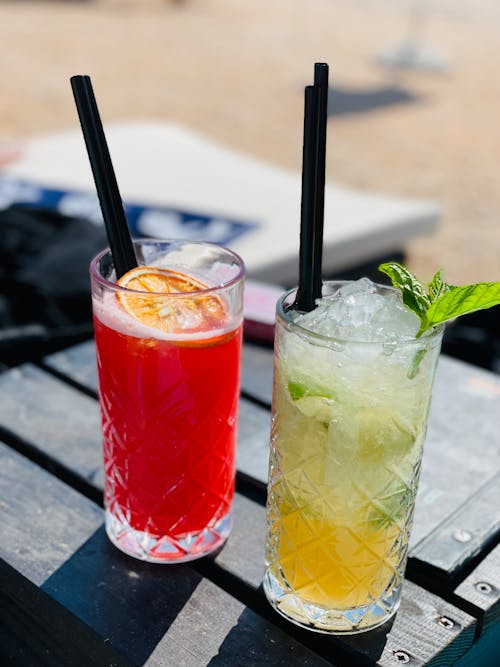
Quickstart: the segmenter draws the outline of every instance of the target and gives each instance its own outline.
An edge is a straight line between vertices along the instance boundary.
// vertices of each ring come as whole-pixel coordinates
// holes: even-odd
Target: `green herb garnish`
[[[445,283],[442,278],[442,270],[438,271],[431,280],[426,291],[424,286],[410,271],[400,264],[395,262],[388,262],[379,266],[379,270],[389,276],[394,287],[401,290],[404,304],[420,318],[421,326],[416,336],[420,337],[423,333],[437,325],[447,322],[461,315],[467,314],[492,307],[500,304],[500,282],[484,282],[466,286],[455,286]]]
[[[305,384],[301,382],[289,381],[288,384],[288,389],[292,400],[296,401],[305,397],[318,397],[332,399],[333,396],[331,391],[323,387],[317,385]]]

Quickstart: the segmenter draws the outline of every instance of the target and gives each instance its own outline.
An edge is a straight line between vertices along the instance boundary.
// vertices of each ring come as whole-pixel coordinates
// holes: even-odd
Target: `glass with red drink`
[[[124,552],[141,559],[154,562],[182,562],[203,556],[219,547],[229,535],[235,474],[235,446],[242,322],[244,267],[241,259],[229,250],[207,243],[146,240],[134,242],[139,266],[116,281],[111,253],[103,250],[91,263],[92,295],[102,423],[105,484],[106,531],[112,542]]]

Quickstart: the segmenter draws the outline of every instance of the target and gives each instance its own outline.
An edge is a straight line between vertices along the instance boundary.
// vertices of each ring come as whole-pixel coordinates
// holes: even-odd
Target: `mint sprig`
[[[407,269],[401,264],[394,262],[389,262],[379,266],[379,270],[388,275],[392,282],[393,286],[400,289],[402,293],[403,303],[421,319],[424,317],[431,303],[430,298],[426,293],[425,289],[421,282]]]
[[[500,282],[485,282],[464,286],[455,286],[447,284],[442,277],[442,270],[438,271],[431,280],[426,291],[424,286],[410,271],[400,264],[395,262],[388,262],[379,266],[379,270],[389,276],[394,287],[401,290],[404,304],[420,318],[421,324],[417,337],[435,326],[452,320],[459,316],[500,305]]]

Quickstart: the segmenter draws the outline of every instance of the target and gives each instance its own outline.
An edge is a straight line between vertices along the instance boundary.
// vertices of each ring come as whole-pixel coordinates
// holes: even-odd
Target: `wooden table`
[[[268,606],[262,591],[268,434],[271,387],[271,350],[246,343],[244,348],[237,463],[238,467],[234,530],[226,546],[218,555],[184,565],[164,566],[146,564],[125,556],[107,541],[103,526],[100,433],[93,342],[86,342],[33,364],[17,367],[0,375],[0,476],[1,542],[0,665],[108,665],[241,666],[264,665],[456,665],[461,666],[500,665],[500,547],[498,543],[500,519],[500,377],[442,356],[437,375],[411,549],[401,608],[392,624],[357,637],[335,638],[308,632],[286,622]]]

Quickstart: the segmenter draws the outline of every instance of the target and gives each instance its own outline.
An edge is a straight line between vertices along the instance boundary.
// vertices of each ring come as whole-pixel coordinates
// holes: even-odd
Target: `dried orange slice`
[[[200,332],[222,327],[226,318],[226,311],[220,297],[212,294],[196,294],[197,291],[208,289],[207,285],[189,275],[173,270],[147,266],[139,266],[124,274],[117,282],[122,287],[126,287],[130,292],[119,292],[117,296],[123,308],[133,317],[146,325],[169,333]]]

